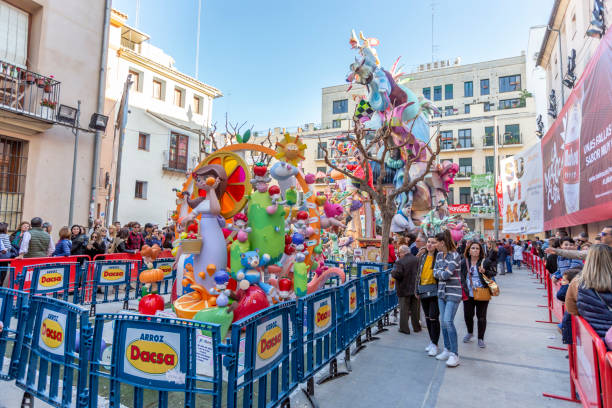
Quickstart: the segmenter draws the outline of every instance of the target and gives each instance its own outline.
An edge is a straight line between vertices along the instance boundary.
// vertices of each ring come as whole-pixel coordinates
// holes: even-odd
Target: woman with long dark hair
[[[473,336],[474,322],[474,314],[476,314],[478,326],[478,344],[480,348],[486,347],[484,340],[484,336],[486,328],[486,315],[489,301],[491,296],[488,286],[483,278],[483,274],[490,278],[495,277],[495,271],[492,267],[493,262],[485,262],[483,246],[478,242],[474,242],[465,250],[464,257],[461,263],[461,283],[468,297],[467,299],[463,301],[464,317],[467,329],[467,333],[463,339],[464,344],[470,342]]]
[[[450,367],[455,367],[459,365],[458,351],[457,332],[454,323],[454,318],[462,298],[462,294],[460,274],[460,256],[456,251],[456,246],[451,236],[450,231],[446,230],[435,235],[438,252],[435,263],[434,270],[434,276],[438,281],[438,304],[440,312],[441,327],[445,346],[444,350],[435,357],[439,360],[446,360],[446,365]]]
[[[425,348],[429,356],[436,356],[439,352],[438,343],[440,335],[440,329],[439,312],[437,292],[437,281],[433,274],[434,263],[438,252],[436,248],[437,240],[433,237],[428,237],[425,247],[426,251],[419,256],[417,283],[417,288],[416,292],[420,300],[425,316],[426,324],[430,340],[430,344]]]

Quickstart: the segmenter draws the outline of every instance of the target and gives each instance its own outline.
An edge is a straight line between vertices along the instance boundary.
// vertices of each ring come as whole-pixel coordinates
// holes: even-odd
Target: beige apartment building
[[[494,173],[495,169],[495,157],[499,160],[513,155],[527,146],[537,142],[534,98],[522,91],[526,88],[525,55],[463,65],[458,57],[455,61],[440,61],[420,65],[416,72],[409,74],[411,80],[408,86],[415,93],[433,101],[442,112],[430,121],[432,135],[439,124],[442,139],[440,160],[450,160],[459,165],[460,171],[449,196],[450,204],[470,204],[472,195],[470,174]],[[354,86],[347,95],[347,85],[340,85],[322,89],[322,127],[347,131],[351,123],[352,114],[362,95],[366,94],[364,87]],[[462,216],[472,230],[491,237],[494,227],[493,217],[479,218],[467,214]]]
[[[68,224],[73,155],[75,138],[69,127],[60,126],[56,118],[61,104],[75,108],[81,100],[81,127],[87,129],[91,115],[97,111],[98,98],[105,90],[99,88],[105,7],[105,1],[57,0],[0,0],[0,220],[8,223],[11,230],[17,228],[21,220],[39,216],[55,225],[53,239],[61,226]],[[74,223],[87,224],[90,206],[94,144],[94,133],[81,130],[78,145],[74,216]]]
[[[175,207],[176,196],[173,188],[181,188],[186,176],[202,159],[201,150],[205,147],[203,137],[210,125],[213,99],[221,96],[221,91],[177,70],[172,56],[152,44],[149,35],[132,27],[127,24],[128,16],[113,8],[111,15],[109,29],[106,93],[106,108],[112,119],[102,140],[100,167],[100,180],[95,215],[108,221],[117,220],[123,224],[132,221],[165,225]],[[117,176],[120,127],[118,116],[127,76],[131,75],[132,83],[128,93],[127,113],[121,161],[121,175]],[[119,181],[119,194],[115,197],[115,187]],[[117,199],[117,214],[112,213]]]

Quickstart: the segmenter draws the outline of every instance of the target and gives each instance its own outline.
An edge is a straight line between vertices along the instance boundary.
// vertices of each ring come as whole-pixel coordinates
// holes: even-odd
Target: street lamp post
[[[81,100],[78,100],[78,105],[76,114],[76,118],[73,126],[71,130],[75,137],[74,145],[73,162],[72,175],[71,186],[68,224],[73,225],[74,204],[76,171],[77,171],[78,142],[80,123],[79,123],[81,104]]]

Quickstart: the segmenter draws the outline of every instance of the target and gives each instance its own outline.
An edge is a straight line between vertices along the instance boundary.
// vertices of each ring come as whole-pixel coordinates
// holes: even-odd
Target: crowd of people
[[[389,244],[389,262],[393,264],[392,275],[397,282],[396,289],[400,307],[399,332],[410,334],[410,321],[414,332],[421,331],[421,310],[422,307],[430,342],[426,350],[428,355],[446,361],[446,366],[455,367],[459,365],[457,328],[454,323],[456,313],[462,302],[466,333],[461,341],[469,344],[475,337],[480,348],[486,348],[485,338],[488,305],[493,292],[497,289],[494,276],[513,274],[513,267],[520,267],[527,253],[545,260],[548,271],[563,285],[558,295],[566,301],[568,313],[583,315],[603,338],[612,325],[612,227],[606,227],[596,238],[596,244],[589,242],[587,235],[583,233],[574,238],[566,236],[561,232],[555,237],[544,241],[537,237],[531,240],[463,240],[457,244],[452,240],[450,232],[444,231],[433,236],[411,235],[395,237]],[[569,316],[561,323],[565,341],[571,340],[571,325]],[[476,318],[476,333],[474,333],[474,318]],[[612,343],[612,329],[608,335]],[[439,343],[442,334],[443,344]]]
[[[136,253],[145,245],[157,245],[162,248],[171,249],[174,238],[174,232],[172,227],[160,227],[150,223],[145,224],[142,230],[140,222],[131,222],[122,226],[120,222],[115,222],[107,227],[100,218],[95,220],[91,229],[80,225],[64,226],[59,228],[57,237],[54,237],[53,227],[50,222],[45,222],[39,217],[35,217],[28,221],[22,221],[17,231],[9,235],[7,230],[9,226],[5,223],[0,223],[0,259],[82,255],[87,255],[92,258],[97,255],[115,253]]]

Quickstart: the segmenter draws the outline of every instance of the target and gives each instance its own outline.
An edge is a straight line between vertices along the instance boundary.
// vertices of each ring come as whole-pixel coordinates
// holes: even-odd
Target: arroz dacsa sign
[[[56,312],[55,310],[44,308],[41,314],[40,327],[38,346],[42,349],[54,355],[64,356],[65,352],[65,344],[66,330],[67,314]]]
[[[313,303],[314,319],[314,333],[317,334],[325,331],[331,326],[332,320],[332,301],[331,297],[327,297]]]
[[[376,277],[368,280],[368,297],[370,301],[375,301],[378,297],[378,286]]]
[[[391,274],[389,274],[388,286],[388,290],[391,291],[395,290],[395,286],[396,282],[394,278],[393,278]]]
[[[127,374],[145,379],[180,384],[185,384],[185,372],[181,366],[180,356],[181,338],[180,333],[160,330],[153,331],[134,328],[127,328],[125,332],[125,347],[123,367],[123,371]]]
[[[172,273],[172,262],[158,262],[156,266],[157,268],[162,270],[164,274],[164,278],[165,278],[169,277]]]
[[[38,269],[38,280],[36,290],[40,292],[41,291],[46,291],[55,289],[63,287],[66,269],[67,268],[61,267],[51,267],[49,268],[42,268]]]
[[[122,264],[113,264],[111,265],[104,265],[101,267],[100,276],[99,282],[103,284],[119,284],[124,282],[126,276],[128,265]]]
[[[267,366],[277,361],[278,358],[282,356],[283,348],[283,325],[282,316],[277,316],[277,317],[267,321],[257,326],[256,333],[256,354],[255,369],[257,370]]]
[[[349,305],[348,309],[350,314],[352,314],[357,308],[357,289],[354,285],[350,287],[348,291]]]

